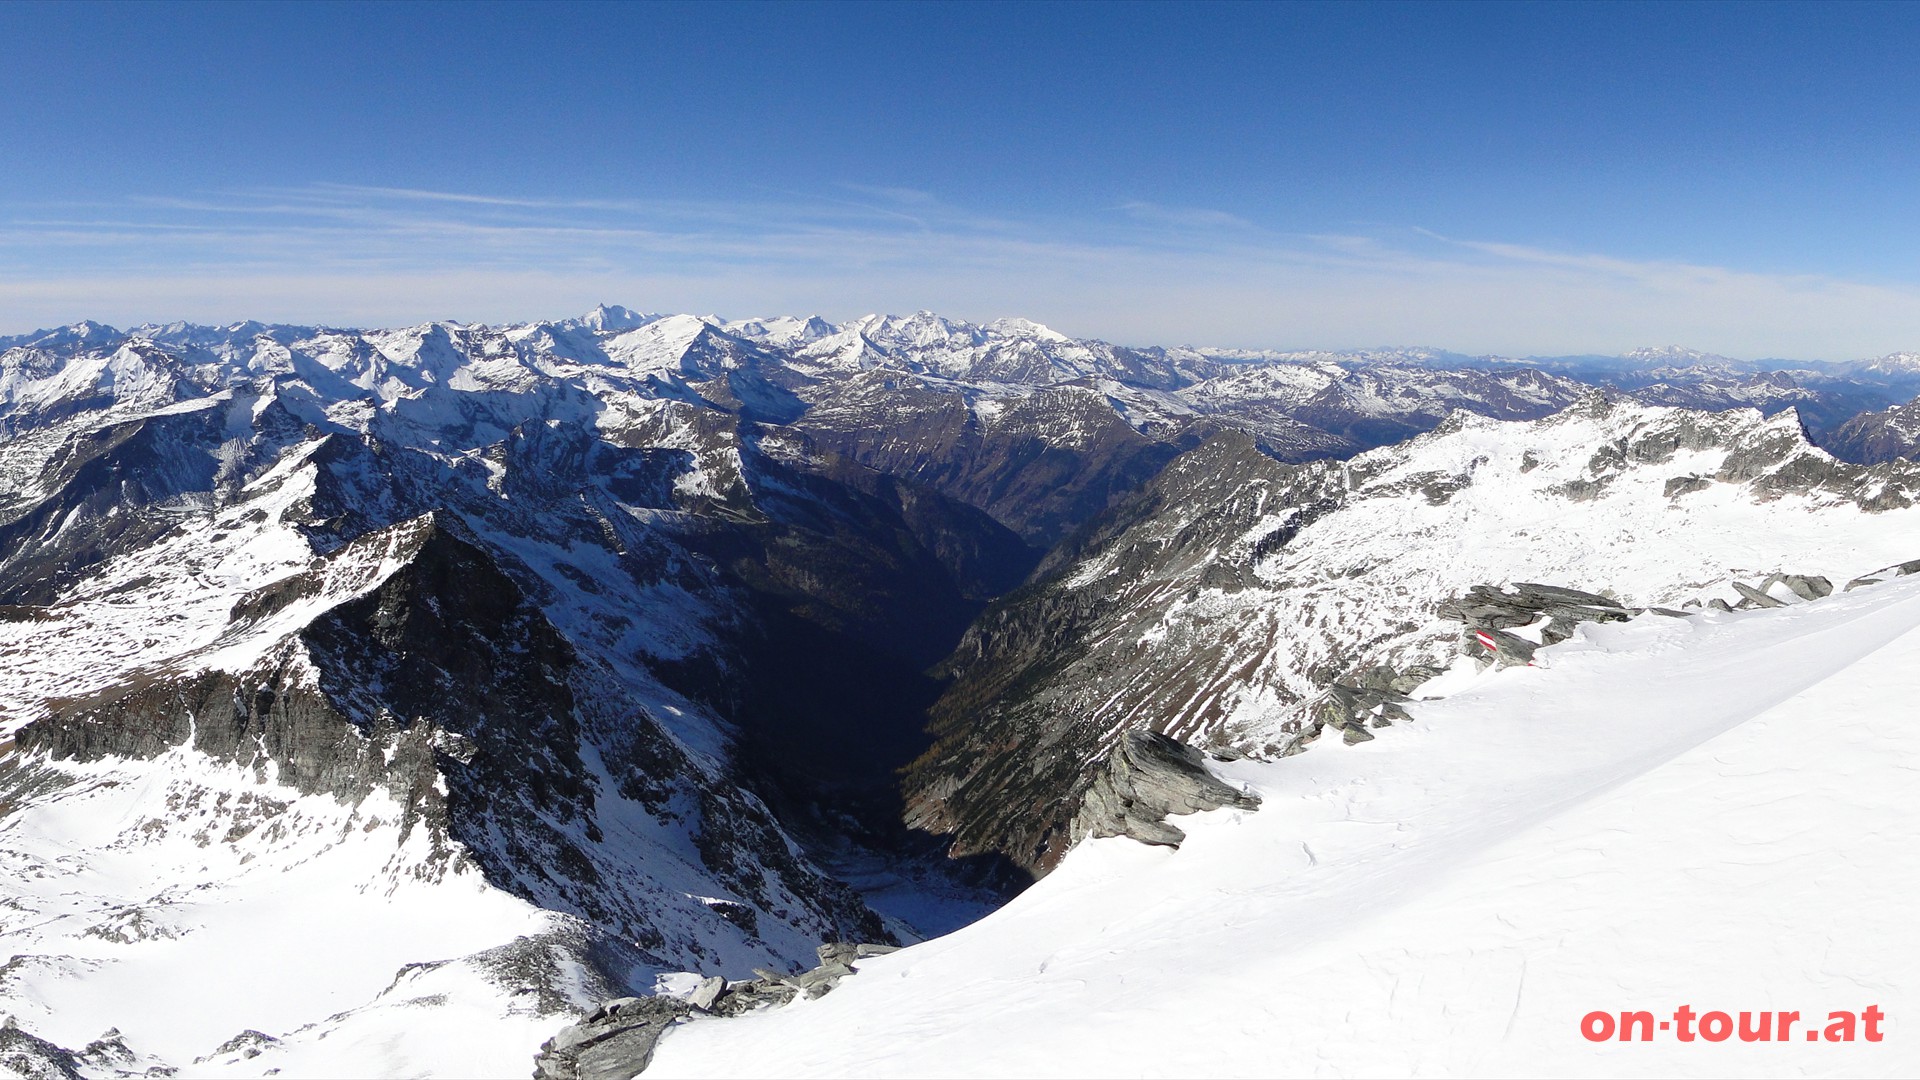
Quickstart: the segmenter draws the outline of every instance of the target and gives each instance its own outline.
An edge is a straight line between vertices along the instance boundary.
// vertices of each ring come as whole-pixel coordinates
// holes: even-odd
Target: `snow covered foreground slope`
[[[329,797],[262,789],[250,770],[220,764],[182,747],[144,768],[92,766],[81,789],[14,822],[0,856],[16,918],[6,926],[5,1011],[34,1036],[81,1053],[83,1076],[123,1076],[121,1069],[173,1068],[188,1076],[261,1075],[270,1069],[315,1076],[514,1076],[560,1010],[605,996],[612,988],[566,955],[585,926],[491,887],[471,868],[426,882],[407,871],[431,857],[424,829],[396,846],[390,825],[403,808],[383,792],[354,808]],[[234,812],[271,822],[272,839],[245,846],[221,842]],[[175,818],[156,829],[154,806],[174,806]]]
[[[1908,578],[1789,608],[1584,627],[1576,639],[1546,652],[1552,666],[1449,678],[1457,692],[1419,705],[1395,737],[1218,769],[1266,797],[1259,812],[1220,811],[1180,821],[1191,837],[1178,852],[1112,839],[1079,845],[1051,876],[982,923],[870,962],[830,997],[733,1021],[693,1021],[663,1040],[647,1076],[788,1075],[1913,1075],[1920,1061],[1911,1033],[1920,937],[1910,918],[1920,870],[1912,857],[1920,744],[1911,704],[1920,693],[1920,580]],[[1824,1023],[1830,1010],[1882,1009],[1884,1042],[1805,1042],[1801,1024],[1789,1042],[1680,1042],[1670,1029],[1648,1042],[1587,1042],[1578,1026],[1586,1013],[1646,1010],[1663,1019],[1683,1004],[1696,1011],[1795,1010]]]

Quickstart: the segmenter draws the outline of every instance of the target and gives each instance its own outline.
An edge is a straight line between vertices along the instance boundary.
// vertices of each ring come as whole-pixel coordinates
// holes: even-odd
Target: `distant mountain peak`
[[[1032,337],[1058,342],[1066,342],[1074,339],[1041,323],[1020,317],[1004,317],[987,324],[986,329],[1010,337]]]
[[[636,328],[645,324],[651,317],[619,305],[600,304],[579,319],[581,324],[600,332],[610,332]]]
[[[1741,362],[1733,358],[1677,345],[1670,345],[1636,348],[1620,358],[1631,362],[1649,364],[1736,364]]]
[[[1920,352],[1899,351],[1861,362],[1859,366],[1868,370],[1890,373],[1900,373],[1907,372],[1920,373]]]

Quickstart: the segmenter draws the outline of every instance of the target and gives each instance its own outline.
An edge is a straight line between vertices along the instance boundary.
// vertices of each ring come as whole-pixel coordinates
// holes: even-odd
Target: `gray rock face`
[[[1257,809],[1261,800],[1218,779],[1207,770],[1201,751],[1168,736],[1145,730],[1129,731],[1108,758],[1104,768],[1088,790],[1071,824],[1072,838],[1127,836],[1144,843],[1177,847],[1185,838],[1185,833],[1165,818],[1231,806],[1242,809]]]
[[[1342,731],[1344,741],[1351,745],[1374,738],[1368,728],[1384,727],[1393,722],[1411,719],[1401,703],[1411,699],[1405,694],[1390,687],[1333,683],[1316,707],[1314,713],[1314,731],[1309,733],[1309,738],[1323,728],[1330,727]]]
[[[1863,412],[1844,423],[1827,437],[1825,445],[1836,456],[1844,460],[1866,464],[1874,464],[1902,458],[1912,459],[1920,448],[1920,400],[1874,412]]]
[[[729,984],[725,993],[719,996],[709,1011],[718,1016],[736,1016],[765,1007],[785,1005],[794,1000],[800,993],[800,988],[787,981],[787,977],[767,969],[754,969],[757,978]]]
[[[1531,663],[1538,649],[1568,639],[1578,623],[1621,621],[1646,611],[1670,617],[1688,617],[1689,612],[1663,608],[1627,608],[1611,598],[1562,587],[1518,582],[1505,590],[1489,585],[1476,586],[1464,596],[1440,606],[1442,616],[1464,623],[1463,646],[1468,655],[1503,666]],[[1715,598],[1704,606],[1719,611],[1785,607],[1789,603],[1770,592],[1779,584],[1803,601],[1819,599],[1835,591],[1832,582],[1823,576],[1775,573],[1753,586],[1736,580],[1729,583],[1741,599],[1736,604]],[[1850,582],[1849,588],[1920,569],[1920,559]],[[1547,619],[1539,631],[1541,639],[1538,643],[1510,632],[1514,628],[1538,624]],[[1493,641],[1491,649],[1481,635]]]
[[[253,1029],[247,1029],[226,1040],[207,1055],[195,1059],[195,1064],[203,1064],[224,1056],[232,1055],[244,1059],[255,1058],[281,1042],[274,1037]]]
[[[10,1015],[0,1027],[0,1069],[24,1080],[85,1080],[76,1054],[21,1029]]]
[[[356,806],[378,786],[402,804],[401,836],[424,829],[434,855],[414,872],[439,875],[469,856],[493,883],[552,910],[578,915],[639,944],[652,962],[672,963],[676,947],[664,937],[639,876],[648,872],[601,843],[600,796],[580,751],[594,735],[630,798],[662,797],[698,772],[649,715],[636,709],[611,730],[591,731],[574,688],[585,681],[573,647],[488,549],[453,517],[435,513],[369,533],[314,561],[314,569],[249,596],[235,607],[235,623],[245,626],[326,590],[328,579],[387,556],[402,564],[377,589],[320,614],[249,671],[148,676],[54,706],[51,716],[27,725],[14,738],[23,754],[0,768],[0,789],[16,782],[8,774],[36,754],[60,760],[143,759],[187,743],[210,757],[247,766],[303,794],[327,794]],[[756,912],[782,908],[823,929],[885,934],[853,895],[793,855],[760,805],[738,793],[711,787],[697,791],[700,828],[694,839],[710,870]],[[257,828],[272,830],[283,802],[268,787],[240,812],[230,842]],[[795,910],[789,882],[814,911]]]
[[[704,979],[687,999],[688,1004],[695,1010],[709,1011],[726,988],[726,979],[716,976],[712,976]]]
[[[298,634],[299,646],[318,673],[317,685],[300,676],[291,648],[250,674],[212,672],[119,686],[71,703],[16,733],[19,748],[63,759],[148,758],[186,742],[215,759],[277,769],[280,780],[302,794],[328,794],[354,804],[382,785],[408,808],[402,829],[425,828],[445,855],[449,838],[464,840],[493,879],[512,888],[534,860],[572,877],[586,873],[576,841],[533,822],[586,822],[595,804],[578,751],[580,740],[570,682],[573,651],[483,550],[430,516],[383,531],[335,553],[332,563],[355,560],[370,550],[398,550],[406,565],[372,593],[327,612]],[[520,823],[502,830],[488,830],[486,820]],[[265,596],[248,603],[270,608],[279,598]],[[272,820],[272,807],[262,807],[261,823]],[[298,592],[299,578],[282,587]]]
[[[1830,595],[1834,590],[1832,582],[1823,576],[1790,575],[1779,575],[1780,580],[1792,591],[1804,600],[1814,600]]]
[[[650,1062],[657,1042],[671,1025],[691,1013],[690,1006],[675,998],[660,996],[641,998],[623,998],[605,1003],[583,1020],[566,1028],[544,1044],[535,1059],[535,1080],[629,1080],[644,1070]]]
[[[905,773],[908,824],[951,837],[955,857],[998,851],[1035,874],[1049,870],[1073,843],[1072,822],[1100,768],[1128,729],[1146,727],[1183,737],[1169,722],[1203,725],[1225,718],[1206,691],[1219,681],[1220,654],[1198,649],[1156,669],[1152,679],[1133,679],[1139,661],[1128,634],[1113,629],[1143,610],[1157,610],[1198,586],[1237,592],[1253,581],[1255,563],[1337,506],[1347,480],[1338,463],[1293,466],[1271,459],[1248,435],[1227,432],[1182,456],[1134,496],[1051,553],[1028,584],[987,608],[945,664],[956,679],[930,712],[938,742]],[[1221,558],[1221,537],[1246,536],[1266,515],[1294,511],[1287,523]],[[1098,559],[1113,568],[1110,576],[1084,589],[1070,584],[1075,563]],[[1127,718],[1094,715],[1100,699],[1125,700]],[[1207,703],[1195,711],[1182,708],[1195,700]],[[1127,694],[1113,693],[1124,680]]]
[[[1464,623],[1463,646],[1469,655],[1504,666],[1531,664],[1537,649],[1569,639],[1579,623],[1624,621],[1636,613],[1611,598],[1565,587],[1533,583],[1516,583],[1505,589],[1490,585],[1475,586],[1464,596],[1439,607],[1440,616]],[[1547,619],[1540,631],[1539,643],[1511,632],[1515,628],[1531,626]]]

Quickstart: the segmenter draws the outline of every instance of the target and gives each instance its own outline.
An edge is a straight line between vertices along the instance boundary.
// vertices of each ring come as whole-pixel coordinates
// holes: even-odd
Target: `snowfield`
[[[1911,1036],[1920,945],[1911,907],[1920,882],[1912,838],[1920,833],[1920,738],[1911,704],[1920,694],[1920,580],[1907,578],[1788,608],[1586,626],[1574,640],[1544,652],[1551,666],[1449,676],[1454,694],[1414,706],[1415,721],[1357,747],[1331,744],[1280,761],[1219,764],[1218,772],[1260,793],[1264,807],[1179,819],[1191,839],[1177,852],[1118,839],[1085,842],[1035,888],[973,927],[861,965],[861,974],[825,998],[735,1020],[696,1020],[668,1034],[646,1076],[1683,1075],[1914,1075],[1920,1060]],[[1830,1010],[1882,1009],[1884,1042],[1805,1042],[1803,1021],[1788,1042],[1680,1042],[1672,1029],[1649,1041],[1589,1043],[1579,1028],[1586,1013],[1648,1010],[1663,1020],[1684,1004],[1696,1013],[1795,1010],[1822,1027]]]
[[[76,766],[86,781],[63,797],[10,816],[0,834],[0,871],[9,883],[0,981],[9,992],[7,1008],[29,1032],[77,1050],[116,1026],[139,1068],[172,1066],[191,1076],[262,1075],[271,1068],[308,1076],[518,1076],[554,1021],[463,963],[438,964],[556,929],[560,918],[491,886],[472,868],[424,882],[410,871],[426,860],[424,829],[396,844],[400,805],[380,794],[356,808],[259,782],[252,771],[218,763],[183,747],[152,763]],[[258,830],[246,845],[218,842],[228,830]],[[269,1036],[216,1051],[247,1031]]]

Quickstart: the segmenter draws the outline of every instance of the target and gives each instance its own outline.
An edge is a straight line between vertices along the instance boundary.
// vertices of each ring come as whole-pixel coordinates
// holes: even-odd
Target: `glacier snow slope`
[[[9,1011],[34,1034],[76,1049],[115,1026],[143,1065],[171,1066],[191,1075],[255,1075],[279,1066],[289,1075],[516,1076],[554,1023],[553,1016],[467,966],[418,963],[468,956],[522,936],[535,938],[555,930],[560,917],[488,885],[474,868],[425,881],[409,871],[426,858],[424,828],[396,847],[391,826],[403,809],[381,791],[358,807],[259,785],[251,770],[215,763],[193,750],[178,747],[154,763],[77,766],[86,780],[62,798],[10,819],[0,846],[0,870],[10,879],[9,905],[36,918],[10,921],[2,949],[13,957],[0,972]],[[218,842],[237,810],[263,823],[265,838],[244,846]],[[212,1051],[249,1029],[264,1034],[261,1058]],[[411,1007],[378,1009],[384,1023],[353,1024],[354,1015],[383,1005]],[[274,1042],[283,1038],[297,1054],[290,1071]],[[459,1034],[444,1041],[421,1037],[420,1026]],[[149,815],[163,805],[172,811],[164,822]]]
[[[647,1077],[739,1075],[1913,1075],[1920,1056],[1902,1030],[1914,1014],[1920,938],[1910,914],[1920,875],[1910,845],[1920,830],[1920,736],[1909,705],[1920,692],[1920,580],[1904,579],[1793,607],[1593,626],[1545,653],[1551,666],[1449,676],[1454,694],[1414,706],[1416,720],[1375,741],[1217,768],[1266,798],[1259,812],[1218,811],[1180,821],[1191,837],[1178,852],[1112,839],[1082,843],[1054,873],[999,912],[957,933],[869,962],[830,997],[733,1021],[693,1021],[665,1038]],[[1889,1017],[1882,1043],[1772,1043],[1586,1042],[1577,1025],[1589,1010],[1670,1012],[1682,1004],[1705,1010],[1797,1010],[1810,1017],[1878,1005]]]

